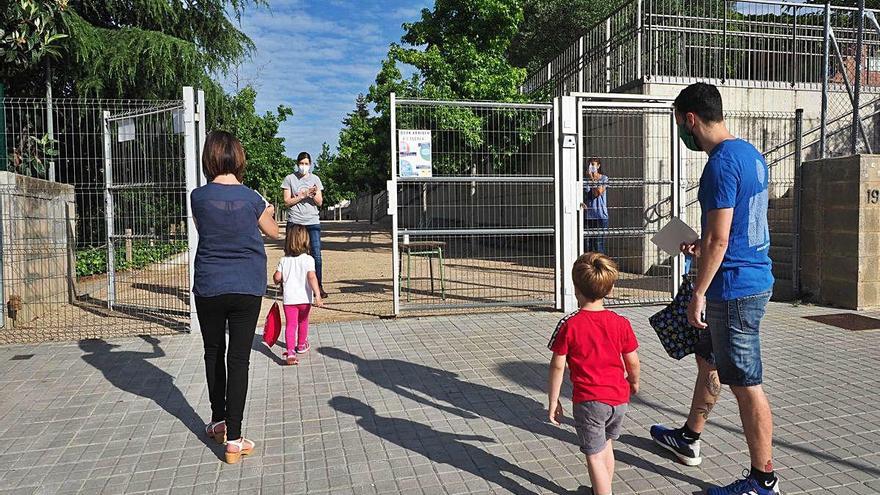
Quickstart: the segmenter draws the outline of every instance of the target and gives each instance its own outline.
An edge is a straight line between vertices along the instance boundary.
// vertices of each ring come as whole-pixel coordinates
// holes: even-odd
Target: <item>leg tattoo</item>
[[[721,385],[719,380],[717,371],[711,371],[707,377],[706,388],[709,394],[709,401],[705,402],[705,406],[698,406],[695,411],[702,416],[704,420],[708,420],[710,414],[712,410],[717,402],[721,392]]]

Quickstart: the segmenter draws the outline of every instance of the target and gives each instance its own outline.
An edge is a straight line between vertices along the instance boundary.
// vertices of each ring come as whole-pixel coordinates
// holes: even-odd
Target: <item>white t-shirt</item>
[[[313,293],[308,281],[308,272],[315,272],[315,261],[313,257],[307,254],[303,254],[295,257],[285,256],[281,258],[276,270],[282,274],[283,292],[283,304],[287,305],[312,304]]]

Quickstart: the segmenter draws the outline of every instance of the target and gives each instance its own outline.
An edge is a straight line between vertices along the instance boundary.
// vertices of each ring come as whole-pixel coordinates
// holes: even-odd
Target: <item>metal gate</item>
[[[578,157],[576,174],[582,201],[578,208],[578,252],[599,251],[610,256],[618,263],[620,275],[614,289],[605,302],[610,305],[648,304],[667,302],[677,286],[679,256],[666,253],[649,241],[671,218],[681,216],[679,149],[677,130],[671,99],[637,95],[573,93],[578,101]],[[606,177],[597,181],[590,178],[590,161],[601,163],[597,174]],[[593,208],[589,207],[591,197],[599,192],[603,189],[604,208],[597,202]]]
[[[153,106],[118,113],[104,112],[104,190],[107,257],[107,307],[112,310],[184,329],[188,327],[190,314],[190,283],[187,171],[187,131],[192,132],[193,118],[187,118],[191,96],[188,92],[184,100],[159,103]]]
[[[6,170],[0,173],[0,238],[2,261],[0,292],[9,317],[0,321],[0,343],[52,341],[144,333],[157,334],[190,329],[197,323],[190,294],[192,256],[197,240],[188,209],[188,192],[205,182],[198,163],[199,145],[204,132],[199,116],[204,105],[203,94],[184,87],[181,100],[127,100],[0,98],[0,145]]]
[[[555,156],[556,135],[553,105],[444,101],[404,100],[391,96],[392,178],[389,182],[389,212],[392,216],[394,312],[483,307],[540,306],[558,307],[559,276],[558,239],[559,212],[557,206],[559,186]]]

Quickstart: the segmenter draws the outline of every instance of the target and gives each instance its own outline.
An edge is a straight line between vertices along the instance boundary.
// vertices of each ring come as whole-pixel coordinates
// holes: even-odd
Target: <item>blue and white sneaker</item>
[[[758,481],[748,476],[748,471],[745,471],[746,478],[732,483],[723,487],[712,487],[707,490],[706,495],[781,495],[778,479],[771,488],[765,487]]]
[[[700,440],[696,440],[692,442],[685,441],[679,429],[671,429],[659,424],[652,426],[650,432],[653,439],[658,445],[670,451],[684,464],[688,466],[698,466],[702,461],[700,454]]]

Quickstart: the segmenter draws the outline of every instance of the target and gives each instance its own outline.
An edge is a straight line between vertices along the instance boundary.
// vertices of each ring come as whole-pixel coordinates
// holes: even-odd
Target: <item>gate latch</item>
[[[563,141],[562,145],[563,149],[571,149],[576,148],[577,144],[576,137],[577,136],[570,134],[563,136]]]

